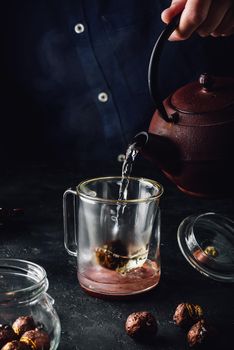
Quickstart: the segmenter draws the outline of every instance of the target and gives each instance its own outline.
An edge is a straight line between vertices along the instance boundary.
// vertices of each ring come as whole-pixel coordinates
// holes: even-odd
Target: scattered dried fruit
[[[203,317],[203,311],[200,305],[193,304],[189,303],[182,303],[177,306],[177,307],[173,316],[173,319],[176,324],[177,325],[183,328],[187,329]]]
[[[158,327],[157,322],[155,318],[150,312],[145,311],[141,311],[139,312],[135,312],[129,315],[126,321],[125,325],[125,329],[128,335],[135,338],[144,338],[150,335],[156,335],[157,333]]]

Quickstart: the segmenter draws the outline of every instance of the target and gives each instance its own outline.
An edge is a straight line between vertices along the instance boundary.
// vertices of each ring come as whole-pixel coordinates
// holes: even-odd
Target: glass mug
[[[89,293],[98,296],[115,296],[119,297],[141,293],[150,290],[158,284],[161,272],[160,259],[160,215],[159,200],[163,192],[163,187],[155,181],[142,178],[128,177],[123,199],[119,199],[123,184],[121,177],[102,177],[83,181],[77,186],[76,191],[69,189],[64,193],[63,200],[64,228],[64,245],[69,254],[77,257],[77,273],[80,286]],[[68,201],[68,195],[72,195],[73,201]],[[73,228],[70,227],[71,221]]]

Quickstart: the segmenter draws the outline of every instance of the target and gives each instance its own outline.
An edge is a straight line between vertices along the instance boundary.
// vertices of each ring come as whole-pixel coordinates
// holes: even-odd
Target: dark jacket
[[[116,1],[104,0],[6,0],[1,5],[1,24],[2,28],[1,55],[1,83],[2,87],[0,148],[2,157],[10,159],[64,158],[83,159],[116,159],[119,153],[124,153],[127,144],[137,132],[147,129],[154,109],[148,90],[147,73],[150,55],[156,39],[164,26],[160,18],[160,13],[171,1],[141,0],[120,0]],[[197,79],[200,73],[207,71],[217,75],[234,75],[234,61],[233,38],[223,39],[201,39],[196,36],[182,43],[167,43],[161,59],[159,80],[162,98],[166,96],[180,86],[192,80]]]

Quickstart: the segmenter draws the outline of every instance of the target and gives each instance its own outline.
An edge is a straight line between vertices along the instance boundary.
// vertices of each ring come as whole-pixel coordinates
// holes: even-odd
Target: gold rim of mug
[[[123,178],[120,176],[111,176],[107,177],[100,177],[82,181],[76,188],[77,192],[77,193],[80,197],[88,199],[94,201],[117,204],[126,203],[140,203],[157,200],[161,197],[164,191],[164,189],[162,185],[158,182],[157,181],[146,178],[136,177],[130,177],[127,179],[131,180],[135,180],[139,182],[146,182],[150,183],[153,187],[157,188],[158,192],[158,193],[147,198],[129,199],[125,200],[111,199],[107,199],[98,197],[94,197],[90,195],[86,194],[82,191],[82,186],[84,186],[90,183],[95,181],[106,180],[114,180],[118,179],[120,180]]]

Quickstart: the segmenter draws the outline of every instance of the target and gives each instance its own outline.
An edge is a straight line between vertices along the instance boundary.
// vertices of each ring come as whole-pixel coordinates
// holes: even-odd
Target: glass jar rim
[[[43,293],[47,291],[49,285],[46,272],[44,268],[37,264],[30,261],[20,259],[6,258],[0,258],[0,278],[4,278],[4,276],[11,275],[15,277],[19,276],[28,280],[31,282],[31,285],[25,287],[19,288],[11,288],[10,290],[0,291],[0,306],[8,306],[14,304],[22,304],[31,302],[37,299]]]
[[[164,191],[163,186],[158,182],[157,181],[142,177],[128,177],[128,180],[133,180],[134,181],[150,183],[152,187],[157,188],[158,192],[158,193],[150,196],[146,198],[126,199],[105,199],[107,198],[96,197],[89,195],[82,190],[82,188],[86,185],[96,181],[111,180],[117,180],[119,181],[123,178],[120,176],[106,176],[108,177],[103,177],[93,178],[86,180],[83,181],[78,184],[76,188],[77,193],[80,197],[94,201],[106,203],[120,204],[123,203],[123,204],[130,203],[142,203],[159,199],[162,195]]]

